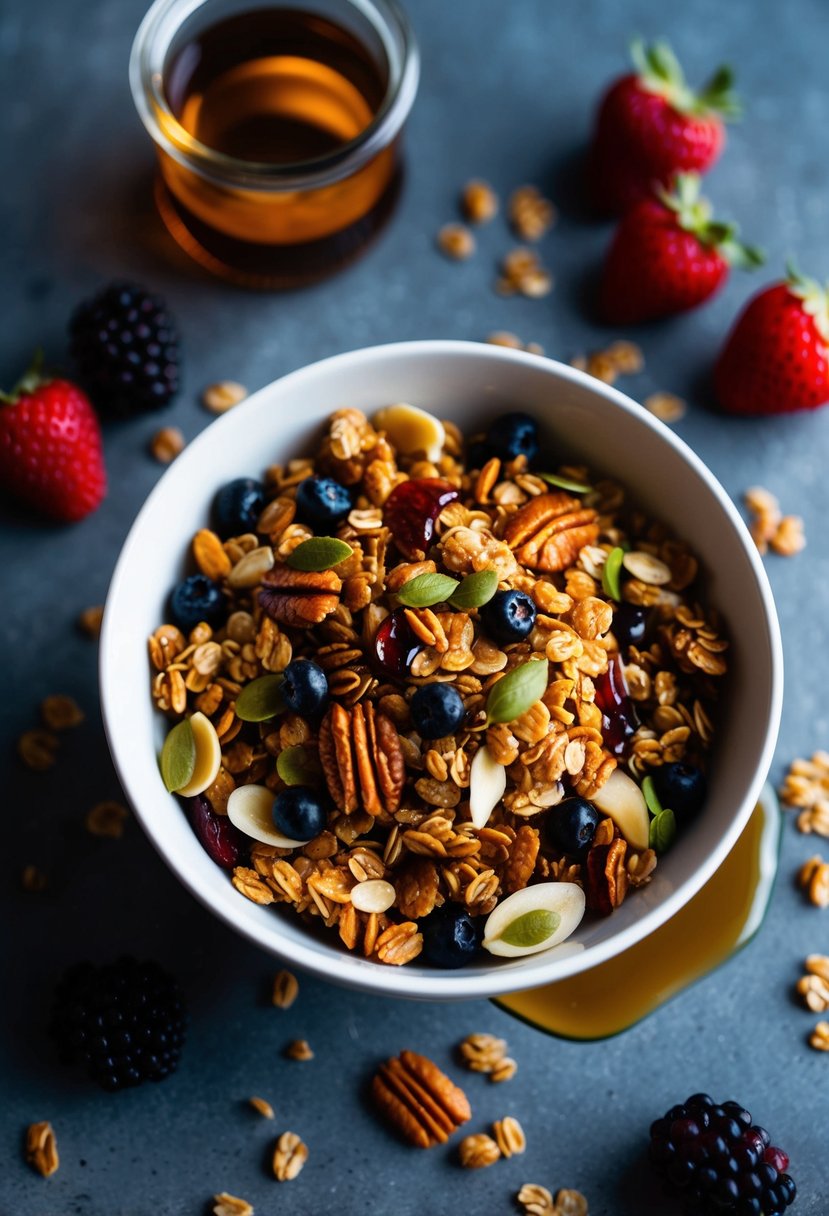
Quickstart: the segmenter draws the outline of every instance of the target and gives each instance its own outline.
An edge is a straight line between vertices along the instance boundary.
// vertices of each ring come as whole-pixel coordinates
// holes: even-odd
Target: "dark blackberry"
[[[176,327],[163,301],[136,284],[118,282],[111,285],[77,307],[70,320],[70,348],[81,381],[102,415],[124,417],[167,406],[179,389],[179,339]]]
[[[707,1094],[695,1094],[654,1122],[650,1130],[650,1158],[655,1170],[664,1177],[669,1188],[684,1195],[687,1216],[779,1216],[796,1198],[796,1185],[785,1171],[789,1160],[783,1150],[771,1145],[768,1132],[752,1123],[751,1115],[737,1103],[729,1101],[717,1106]]]
[[[63,1062],[81,1062],[92,1079],[104,1088],[111,1091],[163,1079],[176,1069],[184,1038],[186,1018],[183,996],[176,981],[155,962],[123,957],[112,964],[100,967],[84,962],[71,967],[62,978],[56,990],[50,1029]]]

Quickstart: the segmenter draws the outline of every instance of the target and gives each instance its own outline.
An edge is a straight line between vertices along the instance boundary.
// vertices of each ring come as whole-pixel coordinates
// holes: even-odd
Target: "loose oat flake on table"
[[[219,488],[210,517],[191,539],[191,572],[170,594],[170,616],[149,639],[152,698],[170,725],[159,762],[166,787],[177,794],[202,846],[264,916],[289,909],[364,958],[394,966],[418,959],[453,968],[489,953],[515,956],[553,947],[575,930],[583,914],[606,916],[651,878],[662,854],[704,805],[706,756],[715,733],[718,686],[726,675],[728,643],[687,544],[640,509],[621,484],[570,463],[542,444],[534,418],[517,412],[495,419],[487,432],[471,436],[413,406],[397,402],[369,418],[356,409],[339,410],[329,419],[314,459],[300,456]]]

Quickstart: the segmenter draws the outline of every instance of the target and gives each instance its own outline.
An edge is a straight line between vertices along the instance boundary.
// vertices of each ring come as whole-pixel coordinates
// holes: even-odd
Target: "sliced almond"
[[[631,551],[624,554],[622,564],[627,571],[636,578],[649,585],[661,586],[670,582],[672,576],[669,567],[663,562],[651,554],[644,551]]]
[[[509,896],[496,906],[487,919],[484,929],[483,947],[494,955],[502,957],[519,957],[548,950],[566,940],[576,929],[584,916],[585,896],[583,889],[575,883],[551,882],[526,887]],[[514,941],[507,940],[512,932],[515,937]]]
[[[648,848],[649,840],[649,819],[646,801],[641,789],[625,772],[617,767],[591,800],[597,808],[612,819],[627,842],[635,849],[641,851]]]
[[[381,879],[374,879],[357,883],[351,890],[351,902],[356,909],[368,913],[381,913],[387,911],[394,903],[396,896],[395,887],[390,883]]]
[[[275,828],[272,813],[275,795],[267,787],[255,784],[246,784],[234,789],[227,801],[227,815],[233,825],[246,835],[263,843],[282,848],[294,848],[303,846],[307,841],[294,840],[285,836]]]
[[[440,457],[445,441],[445,429],[438,418],[418,407],[403,403],[386,406],[377,412],[372,419],[373,425],[379,430],[385,431],[391,443],[402,454],[407,455],[423,452],[427,460],[435,461]]]
[[[472,762],[470,769],[470,815],[473,825],[479,829],[486,825],[494,809],[502,798],[506,788],[506,768],[496,762],[486,746],[479,748]]]
[[[190,719],[196,751],[195,764],[192,777],[187,785],[175,791],[182,797],[191,797],[201,793],[214,783],[218,775],[222,760],[221,747],[216,730],[210,720],[202,712],[195,712]]]

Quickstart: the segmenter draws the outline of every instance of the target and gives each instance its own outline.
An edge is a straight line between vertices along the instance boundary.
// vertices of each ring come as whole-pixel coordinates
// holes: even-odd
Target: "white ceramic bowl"
[[[164,475],[138,515],[118,561],[107,600],[101,644],[101,692],[106,732],[123,787],[150,839],[180,880],[211,910],[239,932],[282,959],[332,981],[378,993],[419,998],[468,998],[495,995],[548,982],[597,965],[649,934],[687,902],[722,862],[748,819],[766,776],[778,730],[782,693],[782,655],[778,623],[768,582],[755,548],[730,499],[699,458],[666,427],[623,394],[574,369],[546,359],[489,345],[443,341],[426,341],[369,348],[319,362],[276,381],[215,422],[188,447]],[[151,703],[145,640],[165,617],[165,602],[171,586],[182,577],[192,534],[206,523],[212,495],[221,484],[240,475],[258,475],[267,464],[314,452],[323,419],[337,407],[357,407],[369,412],[396,400],[414,403],[474,433],[496,414],[517,408],[535,414],[554,449],[577,456],[623,481],[641,503],[688,540],[701,560],[707,593],[731,626],[729,698],[717,741],[708,802],[702,815],[660,864],[653,882],[634,894],[609,919],[588,918],[564,947],[510,962],[486,958],[460,971],[439,971],[417,962],[398,968],[371,963],[309,932],[292,912],[259,907],[241,896],[201,847],[177,801],[163,790],[156,759],[166,726]]]

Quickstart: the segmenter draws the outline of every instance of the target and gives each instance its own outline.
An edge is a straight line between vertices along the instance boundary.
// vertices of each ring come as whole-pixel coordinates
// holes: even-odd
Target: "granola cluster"
[[[291,748],[322,767],[318,783],[328,806],[326,827],[304,846],[288,848],[253,840],[231,877],[238,891],[260,905],[288,905],[303,917],[336,932],[346,947],[376,961],[399,966],[421,954],[423,920],[447,902],[485,918],[502,898],[537,882],[567,881],[587,888],[589,909],[607,914],[650,878],[657,861],[653,848],[632,847],[612,818],[604,817],[585,861],[552,850],[541,827],[559,802],[573,793],[591,800],[620,765],[637,781],[667,763],[683,761],[703,767],[727,645],[714,612],[699,603],[697,561],[687,545],[631,504],[622,485],[602,479],[589,486],[586,468],[551,469],[552,483],[529,468],[526,457],[479,459],[473,442],[447,421],[440,453],[406,452],[356,409],[333,413],[315,459],[299,458],[266,470],[266,502],[253,531],[224,540],[206,528],[192,538],[193,567],[220,586],[227,615],[221,627],[201,622],[187,634],[166,622],[149,638],[153,700],[172,723],[198,713],[210,720],[221,749],[221,768],[204,794],[215,816],[224,817],[234,789],[255,783],[277,795],[287,787],[276,763]],[[483,629],[480,609],[444,603],[400,608],[405,585],[427,573],[455,578],[494,570],[499,589],[526,593],[536,608],[532,631],[520,641],[499,643]],[[258,722],[241,720],[235,703],[252,680],[281,673],[297,658],[310,658],[326,673],[330,702],[320,722],[286,710]],[[297,488],[313,474],[332,478],[351,493],[352,509],[331,531],[351,552],[331,569],[299,570],[287,560],[314,532],[297,511]],[[404,483],[439,478],[452,492],[422,550],[395,536],[386,507],[391,494]],[[433,683],[451,684],[463,700],[464,718],[456,733],[427,741],[416,732],[409,707],[416,690]],[[510,721],[490,721],[486,702],[497,681],[533,659],[547,659],[547,689]],[[484,826],[475,827],[470,811],[470,769],[481,748],[505,773],[505,789]],[[625,739],[610,742],[611,711],[596,692],[612,664],[624,677],[634,713]],[[377,660],[377,633],[395,612],[413,644],[406,668],[392,677]],[[644,639],[622,647],[613,629],[618,600],[648,610]],[[603,570],[610,554],[623,549],[635,560],[614,599]]]

